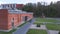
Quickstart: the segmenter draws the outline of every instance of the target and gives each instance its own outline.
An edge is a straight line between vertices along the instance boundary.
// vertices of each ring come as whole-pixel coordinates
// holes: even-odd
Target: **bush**
[[[40,24],[37,24],[37,27],[40,27]]]

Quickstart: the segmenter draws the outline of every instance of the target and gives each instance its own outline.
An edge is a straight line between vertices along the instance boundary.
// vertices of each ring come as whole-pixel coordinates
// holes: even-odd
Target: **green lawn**
[[[39,30],[35,29],[31,29],[26,33],[29,34],[46,34],[48,33],[44,30]]]
[[[47,23],[45,24],[49,30],[60,30],[60,24],[59,25],[55,23],[60,23],[60,22],[60,21],[52,19],[40,18],[36,18],[36,20],[34,24],[40,24],[40,25],[44,23]]]
[[[34,24],[38,24],[47,23],[53,23],[60,22],[60,21],[52,19],[40,18],[36,18],[36,20]]]
[[[4,32],[0,31],[0,34],[11,34],[15,31],[17,30],[15,29],[14,29],[9,32]]]
[[[60,23],[59,25],[57,24],[46,24],[47,28],[47,29],[52,30],[60,30]]]

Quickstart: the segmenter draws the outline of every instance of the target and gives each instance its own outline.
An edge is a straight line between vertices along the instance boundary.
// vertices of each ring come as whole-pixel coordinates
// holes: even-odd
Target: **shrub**
[[[37,24],[37,27],[40,27],[40,24]]]

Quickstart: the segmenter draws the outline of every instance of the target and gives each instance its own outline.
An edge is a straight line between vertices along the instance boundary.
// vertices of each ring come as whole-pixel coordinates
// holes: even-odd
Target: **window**
[[[12,18],[12,24],[14,22],[14,18]]]
[[[25,21],[25,17],[23,15],[22,20],[23,21]]]
[[[13,8],[15,8],[15,4],[13,4]]]
[[[8,5],[7,5],[8,7],[10,6]]]
[[[4,5],[1,6],[4,8]]]
[[[14,29],[14,18],[12,18],[12,26]]]
[[[25,16],[25,21],[27,21],[28,17],[29,16]]]

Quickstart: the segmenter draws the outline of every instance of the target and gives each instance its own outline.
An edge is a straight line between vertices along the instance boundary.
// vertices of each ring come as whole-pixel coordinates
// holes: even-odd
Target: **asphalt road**
[[[13,34],[26,34],[26,33],[29,29],[29,27],[33,24],[35,20],[33,18],[31,21],[24,25],[22,26],[24,27],[20,27],[17,31],[13,32]]]

